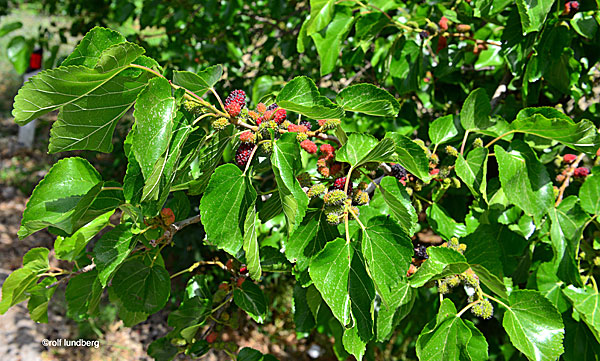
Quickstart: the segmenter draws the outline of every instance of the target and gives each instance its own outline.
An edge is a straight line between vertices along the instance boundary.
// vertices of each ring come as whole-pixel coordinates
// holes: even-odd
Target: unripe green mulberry
[[[368,187],[368,183],[364,182],[360,182],[357,187],[360,190],[366,190]]]
[[[191,113],[195,115],[198,115],[201,109],[201,105],[198,103],[194,101],[189,100],[185,100],[183,103],[184,109]]]
[[[268,153],[266,154],[271,154],[273,149],[273,142],[271,141],[266,141],[266,142],[261,144],[261,145],[263,152]]]
[[[356,217],[359,217],[360,213],[359,208],[355,206],[351,206],[350,209],[351,213]]]
[[[454,157],[458,157],[459,154],[457,149],[455,147],[448,145],[445,148],[447,154]]]
[[[366,192],[358,189],[354,191],[353,200],[359,205],[364,205],[369,203],[370,199],[369,194]]]
[[[219,118],[212,123],[213,128],[218,131],[223,130],[230,124],[228,119],[223,117],[222,117],[220,118]]]
[[[338,215],[334,213],[330,213],[326,215],[326,220],[329,224],[334,226],[340,224],[341,222],[341,217]]]
[[[310,188],[307,194],[308,196],[312,198],[313,197],[319,196],[325,193],[326,189],[325,185],[323,184],[316,184]]]
[[[324,120],[324,119],[318,121],[319,125],[324,129],[322,130],[327,130],[334,129],[341,124],[341,121],[338,119],[330,119]]]
[[[302,187],[310,187],[312,184],[310,173],[304,172],[300,174],[296,177],[296,178]]]
[[[473,147],[475,148],[479,148],[483,147],[483,142],[481,138],[476,138],[473,143]]]
[[[473,269],[468,269],[468,270],[464,272],[460,275],[460,279],[466,284],[475,288],[479,287],[479,279],[477,275],[471,270]]]
[[[325,194],[324,199],[325,204],[330,206],[335,205],[342,205],[346,199],[347,197],[346,193],[344,191],[340,190],[334,190]]]
[[[459,179],[455,177],[452,177],[451,180],[452,183],[451,186],[456,189],[461,188],[461,183]]]
[[[438,292],[443,295],[446,294],[447,294],[450,292],[450,288],[445,280],[439,280],[438,283]]]
[[[301,142],[308,139],[308,135],[305,133],[300,132],[302,133],[297,133],[296,138],[298,142]]]
[[[459,285],[461,281],[459,276],[455,275],[446,278],[446,282],[450,288],[453,288]]]
[[[474,305],[471,309],[471,311],[475,316],[480,317],[484,319],[488,319],[492,317],[493,315],[493,307],[491,303],[488,299],[482,299],[481,301]]]

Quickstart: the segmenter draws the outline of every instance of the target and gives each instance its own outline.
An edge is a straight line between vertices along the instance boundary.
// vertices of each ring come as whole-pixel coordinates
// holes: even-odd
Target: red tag
[[[30,58],[30,62],[29,67],[30,65],[31,70],[36,70],[41,69],[42,58],[42,54],[38,53],[32,53]]]

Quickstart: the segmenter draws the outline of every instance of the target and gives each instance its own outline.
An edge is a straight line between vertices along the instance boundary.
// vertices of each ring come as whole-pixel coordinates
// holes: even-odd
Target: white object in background
[[[18,140],[18,146],[22,148],[26,148],[31,149],[33,145],[34,135],[35,137],[35,131],[37,120],[35,119],[23,126],[19,127],[18,137],[17,142]],[[24,83],[28,81],[30,77],[35,75],[41,70],[35,70],[24,75]]]

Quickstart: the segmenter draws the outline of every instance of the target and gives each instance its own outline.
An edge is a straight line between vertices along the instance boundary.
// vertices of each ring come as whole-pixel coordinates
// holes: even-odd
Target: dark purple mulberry
[[[299,125],[303,125],[310,131],[312,126],[310,122],[311,121],[305,120],[301,120],[303,121],[300,121]]]
[[[242,143],[238,148],[236,152],[235,161],[236,159],[236,164],[241,167],[245,167],[250,158],[250,156],[255,145],[251,143]]]
[[[275,103],[272,104],[267,107],[267,111],[273,110],[278,108],[278,105]]]
[[[246,95],[244,91],[242,90],[233,90],[225,100],[225,104],[226,108],[231,103],[239,104],[240,108],[243,108],[246,104]]]
[[[425,244],[419,243],[414,248],[414,254],[415,258],[422,259],[428,259],[429,257],[426,251],[427,247]]]
[[[391,175],[395,177],[395,178],[399,180],[403,180],[406,177],[407,173],[406,169],[402,166],[399,164],[392,164],[391,167]]]

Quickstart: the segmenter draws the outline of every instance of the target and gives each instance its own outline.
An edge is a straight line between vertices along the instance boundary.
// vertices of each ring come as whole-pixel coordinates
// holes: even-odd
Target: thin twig
[[[565,191],[568,186],[576,168],[577,168],[579,164],[583,158],[585,154],[581,153],[576,159],[569,167],[567,170],[567,173],[563,182],[563,183],[559,189],[559,193],[556,201],[555,206],[556,207],[560,204],[563,198],[564,194]]]
[[[507,85],[509,84],[512,77],[511,73],[508,70],[503,77],[500,83],[496,89],[490,102],[491,107],[492,111],[494,110],[500,101],[505,96],[507,89]]]
[[[66,276],[58,280],[47,286],[46,285],[46,289],[49,289],[76,276],[77,275],[88,272],[94,269],[97,266],[93,263],[89,265],[88,265],[77,271],[73,272]]]

